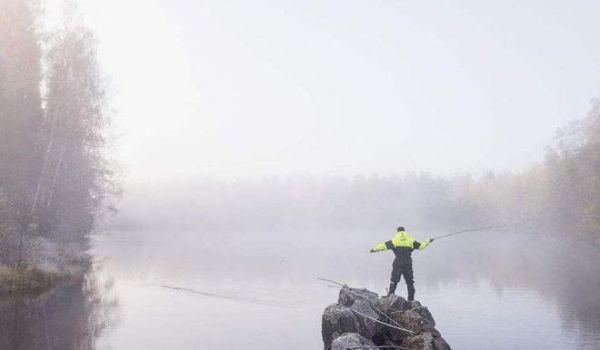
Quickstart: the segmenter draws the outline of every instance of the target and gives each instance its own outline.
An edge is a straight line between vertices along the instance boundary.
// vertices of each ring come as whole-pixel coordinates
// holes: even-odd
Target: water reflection
[[[485,235],[474,235],[461,240],[440,241],[437,248],[444,249],[444,254],[431,254],[420,271],[424,283],[430,287],[443,289],[447,283],[459,283],[468,284],[486,282],[493,286],[499,294],[509,291],[532,292],[558,309],[564,331],[571,332],[576,329],[585,344],[593,342],[600,347],[600,268],[600,252],[597,246],[584,241],[566,240],[538,235],[511,233],[503,233],[500,238],[496,232]]]
[[[317,281],[316,276],[326,277],[382,293],[388,282],[392,256],[384,254],[369,254],[368,249],[376,242],[385,238],[362,232],[244,232],[224,234],[197,232],[120,232],[95,238],[94,254],[106,258],[106,268],[119,282],[119,291],[125,322],[103,342],[115,348],[159,349],[176,345],[186,349],[199,342],[214,348],[280,348],[292,345],[298,348],[318,348],[322,346],[320,336],[320,315],[324,307],[335,300],[337,292]],[[454,347],[463,349],[520,347],[535,348],[600,349],[600,296],[597,292],[600,282],[598,249],[577,241],[564,242],[538,235],[527,235],[503,232],[491,232],[435,242],[428,250],[414,254],[418,298],[431,307],[443,333]],[[257,346],[246,346],[248,337],[257,340]],[[141,330],[148,331],[143,339],[135,335]],[[235,333],[249,336],[239,339],[229,336]],[[161,332],[153,332],[157,324],[161,324]],[[415,232],[416,237],[429,237]],[[232,323],[232,319],[245,321]]]
[[[117,306],[116,299],[111,296],[112,283],[101,283],[97,278],[96,271],[90,270],[84,277],[62,284],[40,296],[34,297],[13,298],[0,300],[0,349],[26,350],[43,349],[69,350],[73,349],[84,350],[91,350],[96,348],[96,342],[113,320]]]

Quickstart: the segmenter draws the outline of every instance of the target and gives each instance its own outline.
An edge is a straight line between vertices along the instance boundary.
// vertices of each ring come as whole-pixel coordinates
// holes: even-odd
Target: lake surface
[[[393,253],[368,254],[368,250],[388,235],[381,233],[312,231],[304,232],[214,233],[206,232],[110,232],[93,237],[91,252],[95,265],[85,292],[61,291],[20,306],[23,332],[11,330],[13,316],[17,313],[15,303],[4,302],[0,330],[23,349],[44,348],[69,349],[48,338],[69,338],[82,349],[321,349],[320,318],[324,308],[337,300],[338,290],[315,278],[319,276],[383,293],[388,284]],[[600,349],[600,259],[596,248],[581,243],[563,247],[551,239],[496,232],[436,241],[425,251],[413,253],[417,293],[416,298],[429,307],[442,334],[454,349]],[[56,324],[80,324],[77,332],[59,329]],[[25,344],[33,338],[39,339],[36,344],[52,344],[45,347]],[[406,286],[401,282],[396,293],[404,295]]]

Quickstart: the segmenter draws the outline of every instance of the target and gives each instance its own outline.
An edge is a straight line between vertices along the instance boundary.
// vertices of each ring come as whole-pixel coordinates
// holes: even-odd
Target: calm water
[[[358,232],[283,232],[236,234],[216,234],[196,232],[110,232],[93,238],[92,251],[95,267],[84,289],[60,290],[38,299],[22,303],[4,301],[0,328],[7,339],[1,348],[44,349],[195,349],[199,348],[216,349],[321,349],[320,320],[322,310],[337,299],[337,290],[315,279],[321,276],[383,293],[388,283],[392,253],[368,254],[369,248],[387,235]],[[434,242],[428,250],[414,253],[417,298],[429,307],[447,341],[456,349],[600,349],[600,260],[595,248],[583,245],[567,247],[536,237],[490,233]],[[19,331],[14,330],[14,319],[19,321]],[[405,292],[402,283],[398,292]]]

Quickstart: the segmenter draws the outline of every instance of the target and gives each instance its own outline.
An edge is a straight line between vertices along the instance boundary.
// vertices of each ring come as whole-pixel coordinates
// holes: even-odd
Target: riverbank
[[[52,288],[57,284],[59,277],[57,274],[32,267],[21,267],[19,268],[3,266],[0,265],[0,297],[5,296],[32,294],[41,293]]]

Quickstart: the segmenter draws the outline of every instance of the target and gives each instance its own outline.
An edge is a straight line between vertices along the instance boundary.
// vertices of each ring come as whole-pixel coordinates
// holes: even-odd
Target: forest
[[[489,172],[480,176],[470,175],[441,176],[427,172],[410,172],[405,174],[346,177],[342,175],[317,177],[304,176],[288,177],[272,177],[226,181],[208,177],[183,181],[132,185],[124,196],[121,206],[122,210],[113,224],[124,228],[199,228],[218,231],[244,230],[255,231],[268,229],[287,230],[314,228],[343,229],[393,229],[400,222],[413,229],[435,231],[455,231],[474,227],[498,225],[512,225],[523,231],[550,234],[565,234],[569,237],[600,243],[600,176],[600,104],[594,101],[588,115],[557,130],[554,142],[546,148],[544,159],[520,171],[501,173]]]
[[[60,275],[75,273],[86,265],[86,241],[100,213],[107,209],[107,196],[113,192],[113,173],[102,151],[107,139],[108,118],[104,82],[96,56],[97,44],[93,34],[82,25],[76,10],[65,10],[59,25],[48,24],[41,3],[35,1],[1,0],[0,5],[0,264],[4,266],[2,276],[14,283],[2,283],[3,289],[36,288],[41,285],[29,285],[25,280],[45,275],[40,270]]]

